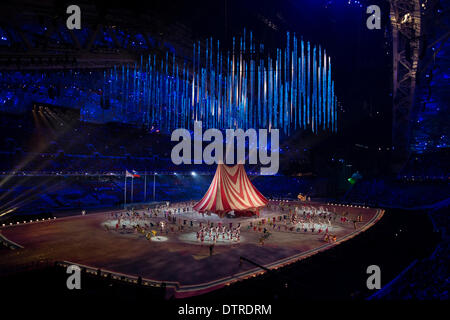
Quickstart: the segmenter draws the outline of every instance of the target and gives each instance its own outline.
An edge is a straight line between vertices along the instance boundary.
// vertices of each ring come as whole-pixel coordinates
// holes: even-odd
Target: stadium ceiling
[[[24,1],[20,1],[13,4],[4,3],[0,4],[0,69],[7,70],[13,70],[93,68],[104,68],[123,63],[133,63],[138,60],[139,56],[146,53],[163,54],[167,51],[177,52],[177,56],[189,57],[192,45],[191,31],[185,26],[175,21],[170,23],[149,11],[139,14],[138,19],[132,11],[128,12],[121,9],[108,9],[107,13],[103,12],[98,6],[88,5],[82,5],[82,30],[69,30],[66,26],[66,20],[68,16],[65,12],[66,6],[62,5],[56,6],[47,0],[37,4],[29,4]]]
[[[275,38],[284,38],[287,24],[272,7],[271,0],[250,0],[243,2],[236,0],[222,0],[218,1],[198,0],[194,3],[181,0],[154,0],[147,2],[135,0],[120,1],[116,0],[78,0],[77,4],[82,8],[82,30],[68,30],[66,26],[67,8],[73,2],[63,1],[43,0],[36,2],[25,0],[0,2],[0,69],[13,70],[93,68],[107,68],[117,64],[138,62],[140,55],[149,53],[162,55],[166,52],[176,52],[177,57],[182,57],[187,60],[191,60],[193,40],[205,39],[213,35],[219,39],[228,39],[242,28],[242,24],[233,23],[240,19],[251,25],[257,25],[261,29],[265,29],[264,36],[271,32],[276,34]],[[287,0],[288,8],[293,7]],[[227,45],[226,40],[220,44]]]

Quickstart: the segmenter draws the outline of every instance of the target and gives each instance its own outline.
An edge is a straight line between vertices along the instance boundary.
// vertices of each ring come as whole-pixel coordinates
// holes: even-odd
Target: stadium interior
[[[245,170],[253,186],[272,203],[316,203],[383,209],[384,216],[371,227],[349,240],[279,268],[260,267],[261,274],[228,284],[216,290],[182,299],[188,303],[225,301],[230,296],[243,301],[249,296],[261,301],[310,300],[448,300],[448,283],[450,179],[449,58],[449,0],[302,0],[272,1],[266,0],[172,1],[78,1],[82,16],[81,29],[69,30],[66,25],[68,1],[39,1],[15,0],[0,3],[0,257],[21,250],[8,236],[7,229],[41,220],[61,220],[83,215],[91,216],[122,210],[146,210],[162,204],[199,201],[207,191],[218,166],[205,164],[174,164],[171,155],[175,142],[170,139],[174,128],[191,126],[196,111],[210,128],[226,129],[227,114],[220,104],[228,105],[226,88],[232,91],[223,77],[227,54],[236,52],[240,40],[240,61],[250,61],[241,69],[255,81],[267,81],[267,90],[275,91],[270,64],[266,73],[257,71],[274,61],[291,61],[295,67],[305,51],[314,48],[313,58],[321,54],[316,63],[322,89],[317,106],[322,109],[310,126],[301,118],[305,109],[295,109],[297,98],[289,98],[290,90],[302,90],[295,77],[287,72],[279,73],[293,81],[280,88],[280,104],[286,99],[284,112],[273,111],[267,116],[273,129],[280,122],[279,172],[271,176],[260,175],[261,164],[245,164]],[[143,286],[141,276],[134,282],[102,275],[97,267],[83,269],[83,290],[68,291],[64,286],[67,276],[64,263],[43,255],[13,266],[0,258],[0,287],[19,291],[30,282],[36,284],[22,295],[39,300],[39,288],[45,287],[54,297],[108,299],[120,298],[125,301],[162,301],[172,299],[164,281],[159,286]],[[265,113],[273,98],[264,94],[263,109],[250,109],[261,104],[251,95],[241,101],[248,109],[228,115],[245,128],[264,128]],[[382,270],[382,289],[374,291],[366,288],[367,266],[376,263]],[[366,8],[374,3],[381,8],[381,30],[366,28]],[[205,63],[205,68],[197,72],[196,64]],[[204,85],[208,81],[210,72],[216,80]],[[194,97],[201,97],[193,110]],[[127,179],[127,173],[134,171],[132,179]],[[201,94],[193,93],[197,85]]]

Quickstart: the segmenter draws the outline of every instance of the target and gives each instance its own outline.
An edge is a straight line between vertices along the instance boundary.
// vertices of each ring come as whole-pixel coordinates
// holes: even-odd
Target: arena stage
[[[239,258],[243,257],[267,268],[277,268],[308,257],[352,238],[375,224],[383,216],[384,210],[356,206],[336,205],[313,202],[284,201],[280,202],[272,201],[261,211],[260,217],[220,218],[216,215],[204,216],[194,212],[187,212],[176,214],[176,223],[170,222],[161,214],[156,217],[148,217],[141,222],[153,226],[149,228],[157,233],[138,233],[124,218],[119,229],[114,228],[117,222],[111,212],[104,212],[1,227],[0,234],[4,239],[23,247],[15,250],[3,250],[0,254],[0,270],[12,270],[17,266],[41,260],[56,261],[66,264],[77,264],[93,270],[101,269],[103,273],[111,273],[119,278],[124,276],[135,281],[140,275],[145,285],[159,286],[164,283],[167,293],[176,297],[183,297],[201,294],[265,272],[261,269]],[[209,222],[215,225],[220,221],[225,226],[229,227],[230,221],[234,226],[241,225],[240,240],[218,237],[211,253],[212,239],[206,238],[203,244],[196,236],[200,226]],[[304,207],[321,209],[328,213],[329,218],[308,223],[290,222],[295,206]],[[325,240],[325,227],[332,236]],[[148,211],[138,210],[141,214]],[[161,230],[161,221],[165,225]]]

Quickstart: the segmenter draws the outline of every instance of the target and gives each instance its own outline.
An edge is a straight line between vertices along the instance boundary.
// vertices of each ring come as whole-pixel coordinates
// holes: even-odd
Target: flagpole
[[[156,173],[154,173],[153,186],[153,199],[155,202],[155,183]]]
[[[124,210],[126,206],[126,182],[127,176],[125,172],[125,176],[124,189]]]
[[[145,169],[144,176],[144,204],[146,201],[146,171]]]
[[[134,174],[132,177],[131,193],[131,203],[133,203],[133,190],[134,178]]]

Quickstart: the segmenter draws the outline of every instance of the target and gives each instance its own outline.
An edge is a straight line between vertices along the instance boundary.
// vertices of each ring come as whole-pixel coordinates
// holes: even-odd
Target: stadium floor
[[[81,216],[75,216],[46,221],[9,226],[1,228],[1,234],[9,240],[21,245],[23,249],[9,250],[0,252],[0,269],[6,270],[38,260],[67,261],[82,265],[123,274],[167,282],[177,283],[177,290],[186,289],[185,295],[194,295],[198,292],[220,287],[230,282],[248,277],[261,272],[262,270],[247,262],[240,263],[240,257],[244,257],[268,268],[276,268],[307,257],[345,241],[365,230],[381,218],[383,214],[383,210],[343,207],[337,206],[337,212],[347,212],[350,220],[361,214],[364,220],[354,229],[353,223],[342,223],[338,221],[334,223],[333,234],[337,235],[337,242],[329,243],[323,240],[323,233],[300,232],[280,231],[266,225],[271,234],[261,246],[260,241],[262,233],[248,228],[249,222],[256,219],[247,218],[233,219],[241,222],[241,242],[228,245],[216,245],[211,256],[209,244],[202,245],[191,236],[197,228],[185,227],[183,231],[164,233],[165,241],[148,241],[143,234],[126,231],[107,230],[103,224],[111,220],[111,212],[103,212]],[[262,219],[287,213],[267,208],[260,214]],[[158,218],[152,218],[156,223]]]

